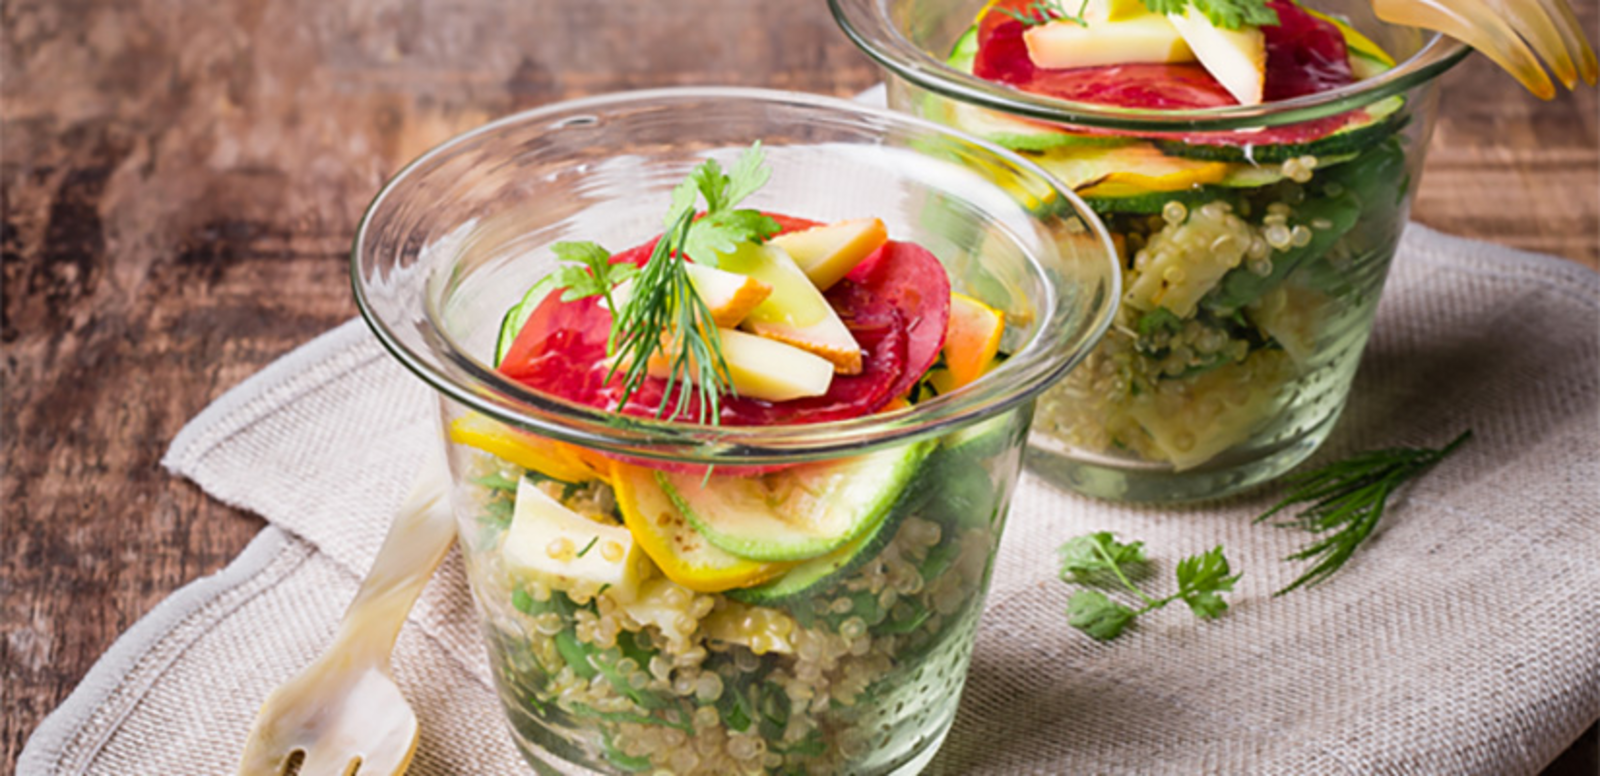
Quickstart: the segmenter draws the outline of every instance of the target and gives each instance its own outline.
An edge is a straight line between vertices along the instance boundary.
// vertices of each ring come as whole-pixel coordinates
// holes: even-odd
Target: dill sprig
[[[1363,453],[1286,479],[1295,488],[1272,508],[1257,518],[1256,522],[1264,521],[1296,504],[1309,504],[1288,520],[1276,524],[1285,527],[1296,527],[1315,534],[1332,533],[1318,539],[1285,559],[1293,561],[1317,559],[1314,565],[1288,586],[1273,595],[1281,596],[1300,587],[1318,584],[1339,570],[1371,534],[1383,517],[1388,499],[1403,483],[1430,468],[1457,450],[1472,434],[1469,429],[1439,449],[1398,447]]]
[[[687,413],[695,395],[701,396],[696,422],[717,424],[720,419],[721,396],[733,392],[714,317],[692,284],[686,265],[685,248],[695,216],[693,207],[679,209],[675,221],[654,247],[651,256],[635,277],[632,295],[614,317],[607,349],[614,357],[607,381],[623,370],[621,405],[625,404],[648,376],[650,358],[662,350],[669,364],[662,401],[657,417],[672,420]],[[669,414],[668,397],[682,384]]]
[[[611,262],[612,254],[593,242],[558,242],[553,249],[562,263],[552,275],[541,281],[506,315],[497,349],[496,364],[547,289],[562,289],[562,302],[601,295],[613,317],[606,348],[612,362],[605,379],[609,382],[620,372],[623,377],[620,404],[625,404],[647,379],[653,358],[668,365],[663,400],[656,417],[671,420],[687,414],[697,395],[700,399],[696,422],[719,425],[722,396],[735,393],[713,315],[692,282],[686,263],[691,259],[715,268],[723,256],[748,243],[761,243],[781,229],[776,221],[760,211],[735,207],[764,185],[770,176],[759,140],[743,153],[726,173],[715,159],[708,159],[695,167],[673,191],[663,233],[643,267]],[[619,308],[612,291],[625,280],[632,280],[631,293]],[[704,213],[696,213],[702,198],[705,204]],[[666,400],[679,388],[675,402]]]

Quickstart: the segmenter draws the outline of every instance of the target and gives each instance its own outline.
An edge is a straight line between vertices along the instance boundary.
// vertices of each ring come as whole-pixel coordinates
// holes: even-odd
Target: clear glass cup
[[[964,38],[985,0],[829,0],[845,33],[888,70],[889,105],[1014,147],[1084,195],[1114,234],[1123,265],[1125,293],[1113,328],[1085,364],[1039,400],[1029,464],[1061,484],[1100,498],[1141,502],[1184,501],[1224,496],[1271,479],[1308,457],[1328,434],[1344,406],[1412,200],[1436,110],[1434,80],[1468,53],[1458,42],[1376,21],[1366,0],[1313,0],[1317,10],[1337,16],[1400,61],[1391,70],[1360,62],[1370,76],[1347,87],[1258,106],[1166,111],[1102,106],[1041,96],[971,76],[972,38]]]
[[[381,191],[361,222],[351,262],[361,312],[393,355],[438,391],[463,550],[498,686],[519,748],[540,773],[914,773],[931,758],[952,720],[1036,395],[1079,362],[1107,328],[1121,289],[1108,235],[1081,202],[1017,156],[912,117],[818,96],[739,89],[689,89],[619,94],[554,105],[504,119],[448,142],[407,167]],[[973,384],[902,409],[844,421],[769,427],[715,427],[622,418],[522,388],[490,367],[502,314],[555,263],[549,245],[558,240],[593,240],[618,251],[657,234],[674,185],[707,155],[725,162],[759,138],[773,175],[749,206],[823,221],[876,215],[895,239],[918,242],[945,263],[954,288],[1003,311],[1009,323],[1002,347],[1009,357]],[[661,550],[661,539],[693,542],[655,475],[684,477],[714,494],[768,480],[791,483],[816,472],[841,472],[876,505],[858,538],[812,563],[711,573],[690,555]],[[544,523],[526,522],[512,501],[530,487],[597,521],[612,539],[570,548]],[[528,553],[570,558],[593,551],[623,575],[617,585],[541,571]]]

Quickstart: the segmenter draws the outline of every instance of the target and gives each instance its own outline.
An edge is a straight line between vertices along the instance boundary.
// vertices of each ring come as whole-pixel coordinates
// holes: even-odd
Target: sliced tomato
[[[1196,63],[1162,64],[1131,64],[1069,69],[1043,69],[1034,67],[1023,39],[1025,26],[999,10],[1028,11],[1028,0],[999,0],[978,23],[979,49],[972,69],[976,76],[1056,99],[1124,107],[1169,110],[1214,108],[1235,105],[1237,101],[1204,67]],[[1281,24],[1262,27],[1268,55],[1264,91],[1266,101],[1282,100],[1339,87],[1354,82],[1344,39],[1335,25],[1316,18],[1290,0],[1269,0]],[[1203,144],[1248,145],[1303,143],[1331,133],[1363,115],[1359,110],[1287,126],[1248,131],[1189,133],[1137,133],[1077,127],[1073,131],[1088,134],[1135,134]]]
[[[780,230],[779,234],[795,231],[803,231],[823,224],[823,222],[802,218],[794,217],[772,212],[764,213],[773,219],[779,224]]]
[[[947,272],[937,258],[918,244],[890,240],[847,274],[845,280],[889,302],[904,319],[907,330],[907,355],[903,371],[891,390],[890,398],[906,394],[936,360],[945,340],[950,312],[951,288]]]
[[[862,373],[836,376],[825,395],[776,403],[734,396],[722,401],[720,422],[735,426],[799,424],[845,419],[874,412],[908,389],[937,356],[948,316],[949,283],[942,266],[928,253],[915,245],[889,243],[828,292],[827,297],[864,351]],[[540,303],[508,351],[499,368],[503,374],[531,388],[595,408],[620,411],[640,417],[656,417],[663,402],[675,407],[678,389],[667,397],[665,380],[650,377],[623,404],[620,374],[607,381],[606,346],[612,316],[595,297],[563,304],[554,293]],[[618,254],[613,261],[642,261],[653,248],[653,241]],[[787,229],[809,228],[817,222],[788,218],[779,220]],[[698,415],[697,397],[691,397],[686,416]]]
[[[1262,27],[1267,55],[1264,99],[1268,101],[1283,100],[1324,91],[1350,84],[1356,80],[1350,65],[1345,38],[1336,25],[1316,17],[1289,0],[1268,0],[1268,6],[1278,13],[1279,25]]]
[[[873,294],[845,289],[836,295],[831,288],[827,297],[863,350],[863,370],[857,375],[835,375],[825,395],[778,402],[741,397],[726,397],[721,404],[721,422],[730,426],[758,426],[812,423],[846,419],[873,412],[894,397],[893,389],[902,379],[907,360],[908,328],[893,304]],[[650,378],[630,397],[622,412],[641,417],[655,417],[664,401],[675,407],[679,389],[666,397],[664,380]],[[611,394],[605,404],[595,404],[612,410],[620,396],[620,386],[613,383]],[[698,397],[691,395],[687,417],[695,417],[699,410]]]
[[[1025,14],[1032,0],[1000,0],[989,7],[978,22],[978,50],[973,63],[973,72],[977,77],[998,82],[1019,85],[1028,83],[1034,76],[1036,69],[1029,56],[1023,36],[1026,27],[1019,21],[1006,14],[1003,9]]]

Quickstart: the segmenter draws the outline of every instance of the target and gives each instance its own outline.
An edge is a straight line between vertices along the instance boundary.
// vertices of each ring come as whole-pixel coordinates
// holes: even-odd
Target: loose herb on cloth
[[[1300,528],[1315,534],[1332,533],[1315,541],[1285,559],[1292,561],[1316,559],[1316,563],[1292,583],[1273,595],[1280,596],[1300,587],[1318,584],[1339,570],[1369,537],[1383,516],[1388,499],[1402,484],[1433,466],[1456,451],[1472,434],[1470,428],[1439,449],[1399,447],[1366,452],[1316,469],[1287,477],[1285,483],[1295,488],[1277,504],[1255,520],[1262,522],[1296,504],[1310,504],[1279,526]]]
[[[1142,542],[1121,543],[1109,532],[1099,532],[1071,539],[1060,547],[1062,580],[1092,587],[1075,592],[1069,600],[1067,610],[1070,625],[1101,641],[1114,639],[1140,615],[1163,607],[1175,600],[1182,600],[1200,619],[1215,619],[1229,608],[1220,594],[1231,591],[1241,574],[1230,574],[1229,564],[1220,545],[1209,551],[1181,559],[1176,570],[1177,591],[1163,598],[1154,598],[1135,585],[1131,578],[1141,576],[1149,569]],[[1116,585],[1138,596],[1144,606],[1135,609],[1114,599],[1094,587]]]

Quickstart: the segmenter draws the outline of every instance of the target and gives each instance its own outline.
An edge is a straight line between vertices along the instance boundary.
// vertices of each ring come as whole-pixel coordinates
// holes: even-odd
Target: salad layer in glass
[[[1323,440],[1344,403],[1406,217],[1431,119],[1432,98],[1425,79],[1455,61],[1447,57],[1425,76],[1399,72],[1390,53],[1345,20],[1289,0],[1177,3],[1135,0],[998,0],[976,9],[973,3],[914,2],[929,47],[937,33],[961,26],[942,68],[909,68],[904,53],[874,50],[893,72],[890,104],[963,129],[1026,155],[1084,198],[1105,219],[1123,262],[1124,292],[1115,324],[1088,362],[1040,400],[1034,445],[1064,458],[1067,484],[1094,495],[1129,500],[1183,500],[1223,495],[1270,478],[1307,456]],[[841,20],[873,52],[874,42],[863,30],[866,3],[839,0]],[[971,92],[969,76],[985,82]]]
[[[392,348],[449,396],[441,402],[469,579],[483,619],[493,671],[519,747],[540,773],[809,774],[916,772],[930,759],[953,719],[1036,393],[1084,355],[1107,324],[1117,286],[1105,236],[1075,215],[1034,219],[1001,185],[928,152],[987,159],[1011,186],[1032,175],[1034,196],[1054,190],[1044,177],[960,138],[941,144],[938,128],[884,114],[850,115],[849,136],[867,146],[798,144],[770,150],[771,183],[758,146],[723,167],[703,160],[680,185],[627,186],[684,174],[683,151],[598,168],[614,177],[518,176],[575,183],[575,195],[552,191],[535,213],[571,213],[555,229],[510,217],[541,239],[528,248],[477,204],[467,228],[439,228],[445,250],[422,252],[421,265],[455,254],[422,289],[443,301],[391,305],[398,314],[423,306],[447,333],[417,342],[482,341],[465,322],[493,315],[498,331],[487,340],[492,373],[437,379],[463,363],[406,343],[419,326],[378,326]],[[986,248],[1018,292],[990,307],[959,267],[974,266],[971,223],[1012,235],[1013,245]],[[367,256],[396,257],[418,242],[402,225],[439,214],[379,199]],[[627,121],[688,99],[667,93],[571,109],[639,142],[651,127]],[[819,221],[800,217],[849,196],[804,181],[818,173],[866,176],[858,192],[886,209]],[[845,110],[828,100],[762,95],[748,110],[818,128]],[[386,296],[418,274],[376,264],[357,278],[365,312],[384,323]],[[621,251],[583,240],[596,234],[636,233],[638,200],[651,200],[660,236]],[[482,159],[470,145],[412,173],[454,188],[452,159]],[[598,419],[589,434],[533,421],[548,407],[563,417]],[[937,203],[970,223],[949,231],[921,219]],[[799,203],[793,216],[742,205],[752,200]],[[1066,257],[1054,235],[1071,227],[1083,252]],[[485,312],[479,294],[520,300]],[[492,396],[522,402],[512,416]],[[904,137],[884,134],[898,120],[907,122]],[[528,118],[529,132],[554,120]]]

